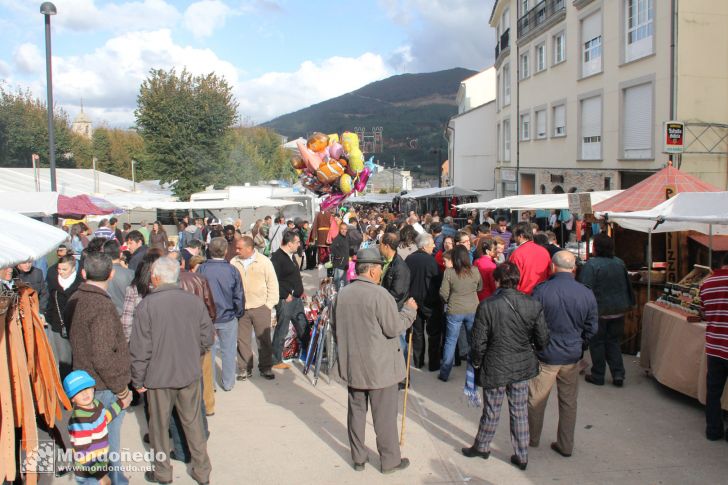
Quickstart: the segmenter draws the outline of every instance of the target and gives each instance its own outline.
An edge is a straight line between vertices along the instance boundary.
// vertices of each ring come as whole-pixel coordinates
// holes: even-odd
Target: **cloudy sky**
[[[493,62],[494,34],[487,24],[493,0],[209,0],[193,1],[171,0],[53,0],[59,12],[52,20],[54,95],[56,104],[75,117],[83,98],[84,109],[96,123],[122,127],[133,126],[138,87],[151,68],[185,68],[194,73],[214,72],[225,77],[235,90],[242,120],[259,123],[350,91],[379,79],[405,72],[428,72],[460,66],[480,71]],[[12,89],[27,89],[45,100],[45,57],[43,17],[39,12],[40,0],[0,0],[0,83]]]

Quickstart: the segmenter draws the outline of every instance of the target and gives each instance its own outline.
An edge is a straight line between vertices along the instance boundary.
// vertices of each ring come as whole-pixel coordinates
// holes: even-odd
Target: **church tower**
[[[83,103],[81,100],[81,108],[80,112],[76,117],[72,123],[71,127],[72,131],[79,134],[84,137],[88,139],[92,139],[93,129],[92,124],[90,118],[84,113],[83,108]]]

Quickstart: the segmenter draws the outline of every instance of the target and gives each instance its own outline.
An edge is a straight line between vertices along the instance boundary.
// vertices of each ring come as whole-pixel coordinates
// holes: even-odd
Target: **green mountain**
[[[383,80],[371,83],[357,90],[274,119],[264,125],[289,138],[306,137],[313,132],[340,133],[362,127],[370,134],[373,127],[382,127],[382,148],[373,152],[362,147],[367,159],[373,155],[380,164],[390,167],[394,164],[430,176],[436,175],[439,163],[447,157],[447,144],[444,138],[445,127],[450,117],[457,113],[456,96],[461,81],[477,73],[467,69],[455,68],[447,70],[429,73],[396,75]]]

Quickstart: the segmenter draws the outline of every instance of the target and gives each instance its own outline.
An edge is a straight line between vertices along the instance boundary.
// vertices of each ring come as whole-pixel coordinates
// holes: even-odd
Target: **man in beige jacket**
[[[251,334],[254,329],[257,340],[259,356],[259,366],[260,375],[266,379],[271,380],[276,377],[271,369],[272,361],[271,314],[273,306],[278,303],[279,289],[278,282],[273,265],[269,259],[256,251],[253,239],[246,235],[235,241],[237,254],[230,262],[240,273],[243,284],[245,299],[245,312],[238,322],[238,337],[237,381],[243,381],[252,376],[253,362],[253,355],[251,341]]]
[[[368,451],[365,442],[365,435],[367,408],[371,407],[378,451],[381,456],[381,473],[390,473],[407,468],[410,460],[401,457],[397,429],[398,384],[405,376],[405,366],[398,337],[413,324],[416,314],[417,306],[412,297],[406,301],[401,311],[397,311],[397,304],[389,292],[379,285],[382,274],[383,261],[377,248],[358,250],[356,268],[357,278],[339,292],[334,305],[334,325],[339,357],[338,366],[340,376],[348,385],[348,431],[354,470],[363,471],[368,458]]]

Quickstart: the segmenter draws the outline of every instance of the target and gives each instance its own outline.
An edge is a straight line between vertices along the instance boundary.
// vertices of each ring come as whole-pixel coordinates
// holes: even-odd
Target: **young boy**
[[[63,381],[64,390],[73,404],[73,409],[68,426],[69,435],[74,451],[74,469],[77,484],[97,484],[107,485],[111,483],[108,473],[108,454],[109,450],[108,435],[108,425],[122,410],[129,406],[131,399],[131,393],[124,399],[117,399],[108,410],[94,397],[95,380],[84,370],[74,370]]]

